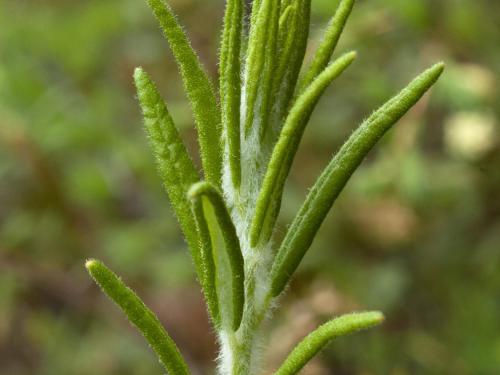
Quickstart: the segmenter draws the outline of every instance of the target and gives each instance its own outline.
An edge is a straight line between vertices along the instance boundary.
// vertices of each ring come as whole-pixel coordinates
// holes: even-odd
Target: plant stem
[[[266,249],[252,249],[253,251],[246,259],[246,263],[251,265],[245,270],[247,281],[245,287],[245,300],[247,301],[241,324],[239,330],[235,332],[225,330],[220,333],[219,337],[221,348],[221,360],[218,375],[247,375],[259,373],[261,364],[261,354],[260,349],[263,344],[263,338],[267,335],[261,334],[270,316],[270,308],[272,300],[269,290],[269,281],[268,276],[270,268],[270,257],[263,257],[262,255]]]

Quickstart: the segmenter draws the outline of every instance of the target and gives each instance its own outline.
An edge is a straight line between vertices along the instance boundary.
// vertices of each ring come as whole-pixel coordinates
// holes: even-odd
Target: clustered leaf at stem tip
[[[244,85],[245,89],[244,96],[246,110],[244,114],[243,130],[247,136],[253,128],[258,127],[258,131],[261,139],[264,137],[268,126],[268,122],[271,110],[271,102],[272,86],[274,71],[276,67],[276,60],[275,56],[278,50],[278,32],[280,12],[280,6],[279,1],[273,0],[261,0],[259,6],[254,8],[255,15],[252,15],[254,22],[250,30],[245,70]]]
[[[254,375],[259,370],[255,365],[263,325],[269,316],[270,306],[274,305],[311,245],[320,226],[350,177],[376,143],[432,86],[443,72],[444,64],[439,63],[426,70],[361,124],[335,155],[313,186],[274,255],[272,238],[280,210],[284,187],[310,116],[326,90],[356,58],[356,52],[347,53],[330,63],[331,59],[355,2],[351,0],[341,0],[308,67],[303,68],[310,23],[311,0],[254,0],[248,26],[244,0],[227,0],[220,50],[219,81],[219,105],[213,85],[170,7],[162,0],[146,0],[158,20],[179,67],[182,79],[193,113],[199,139],[203,178],[199,174],[156,86],[142,68],[135,69],[134,78],[145,126],[163,183],[190,250],[196,271],[221,348],[219,371],[221,375]],[[170,375],[190,374],[187,365],[175,344],[152,311],[111,271],[98,261],[90,259],[85,265],[98,285],[123,311],[144,336]],[[381,323],[384,316],[377,311],[344,315],[325,323],[300,342],[277,371],[276,375],[294,375],[331,340],[339,336]]]
[[[355,0],[342,0],[339,5],[325,32],[324,37],[318,48],[310,65],[301,82],[300,91],[302,91],[307,88],[310,83],[319,75],[328,64],[337,45],[348,18],[351,13],[354,6]]]
[[[262,188],[257,202],[251,230],[251,245],[255,247],[262,235],[264,243],[268,241],[273,231],[264,228],[273,228],[279,212],[283,190],[303,133],[311,115],[318,101],[327,88],[356,58],[356,52],[350,52],[338,59],[322,72],[296,100],[287,117],[279,138],[271,157],[264,179]]]
[[[220,59],[220,96],[222,117],[223,139],[226,146],[224,153],[228,160],[223,162],[228,162],[231,173],[232,182],[235,187],[239,187],[241,182],[240,148],[240,114],[241,92],[241,76],[240,72],[241,68],[240,56],[241,52],[241,42],[243,30],[243,14],[244,4],[243,0],[228,1],[224,21],[224,26],[221,44]]]

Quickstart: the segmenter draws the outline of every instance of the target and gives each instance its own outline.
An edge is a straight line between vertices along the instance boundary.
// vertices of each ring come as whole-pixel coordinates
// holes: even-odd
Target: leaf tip
[[[434,68],[441,72],[441,73],[445,70],[446,66],[446,65],[444,61],[441,61],[437,63],[434,66]]]
[[[208,182],[204,181],[200,181],[193,184],[192,184],[187,192],[187,196],[189,200],[193,201],[197,199],[199,196],[204,194],[209,190],[211,186]]]
[[[85,266],[87,270],[91,273],[99,264],[99,262],[95,259],[89,259],[85,262]]]
[[[134,70],[133,76],[135,84],[138,87],[143,86],[146,79],[147,80],[149,78],[147,74],[141,66],[137,67]]]
[[[347,52],[346,57],[350,60],[354,60],[356,59],[358,55],[357,51],[352,51],[348,53]]]
[[[144,75],[144,69],[140,66],[139,66],[134,69],[134,71],[133,76],[136,80]]]
[[[428,78],[429,76],[433,82],[437,81],[441,75],[444,71],[446,66],[444,62],[443,63],[442,61],[437,63],[430,67],[427,71],[423,73],[423,75],[428,74]]]
[[[260,232],[255,230],[251,230],[250,235],[250,246],[253,248],[257,247],[260,237]]]
[[[372,311],[372,320],[374,325],[382,324],[385,320],[386,319],[384,314],[382,312],[378,311],[374,311],[373,313]]]

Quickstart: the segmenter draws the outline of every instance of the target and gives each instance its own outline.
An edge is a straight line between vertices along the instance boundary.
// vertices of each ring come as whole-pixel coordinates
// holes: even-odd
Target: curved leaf
[[[355,51],[346,54],[330,65],[310,86],[297,100],[291,109],[277,143],[274,149],[264,178],[262,187],[257,201],[255,213],[251,228],[251,245],[255,247],[261,238],[265,243],[272,234],[272,230],[279,212],[284,185],[306,126],[313,111],[320,98],[330,83],[342,73],[354,60],[356,56]]]
[[[227,276],[229,276],[231,285],[231,307],[229,312],[225,310],[229,304],[224,302],[219,304],[223,322],[225,318],[230,320],[232,329],[236,332],[241,322],[245,300],[244,293],[244,263],[239,241],[234,225],[220,193],[209,182],[199,182],[191,187],[188,194],[193,203],[198,228],[201,233],[203,252],[208,256],[212,255],[215,266],[215,280],[211,283],[215,284],[218,291],[218,299],[222,300],[226,295],[225,291],[228,281]],[[224,263],[224,256],[228,259],[228,268]],[[222,244],[218,240],[219,232],[222,239]],[[223,246],[225,253],[220,253]]]
[[[198,263],[198,236],[193,216],[191,210],[191,206],[186,194],[192,184],[199,181],[199,175],[176,128],[165,104],[152,80],[141,68],[137,68],[134,73],[134,78],[138,96],[143,113],[145,125],[156,160],[159,171],[173,208],[189,246],[195,263]]]
[[[87,260],[86,267],[92,277],[101,288],[105,294],[119,306],[126,315],[132,324],[137,327],[146,339],[151,347],[159,357],[160,361],[170,375],[188,375],[190,372],[185,361],[175,343],[167,333],[158,319],[155,315],[132,290],[125,285],[114,273],[103,264],[96,260]]]
[[[192,107],[198,132],[203,167],[206,179],[217,186],[220,186],[221,180],[222,157],[221,142],[221,117],[214,91],[211,83],[188,39],[182,28],[178,23],[169,5],[162,0],[146,0],[159,22],[179,67],[185,88]]]
[[[324,37],[315,54],[310,66],[301,82],[301,92],[307,88],[310,84],[323,70],[328,64],[340,38],[348,18],[354,6],[355,0],[342,0],[338,7],[336,12],[329,24],[326,30]]]
[[[379,312],[365,312],[363,313],[355,313],[341,316],[326,323],[321,326],[304,338],[292,351],[279,369],[275,373],[275,375],[290,375],[297,374],[307,363],[311,359],[333,339],[351,333],[377,325],[383,322],[384,318],[383,314]]]
[[[216,270],[212,245],[212,240],[209,227],[205,216],[202,199],[192,199],[192,208],[194,216],[196,220],[196,227],[199,233],[200,259],[198,273],[210,315],[216,328],[220,327],[220,312],[216,284]]]
[[[270,290],[274,297],[280,294],[312,243],[316,233],[333,204],[349,179],[367,154],[377,142],[423,95],[437,80],[444,69],[444,63],[439,63],[424,72],[414,80],[396,96],[371,115],[351,136],[339,151],[318,179],[291,225],[281,245],[271,271],[272,285]]]

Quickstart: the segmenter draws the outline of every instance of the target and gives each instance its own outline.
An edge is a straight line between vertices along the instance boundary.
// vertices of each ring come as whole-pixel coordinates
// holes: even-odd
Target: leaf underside
[[[223,199],[217,189],[207,182],[199,182],[191,187],[188,194],[193,203],[198,228],[203,239],[201,244],[211,263],[210,267],[215,267],[215,271],[209,273],[212,279],[208,281],[213,289],[210,293],[223,302],[217,304],[222,313],[221,320],[229,320],[229,326],[236,332],[241,322],[244,305],[244,263],[236,230],[226,207]],[[224,301],[229,294],[231,303]]]

